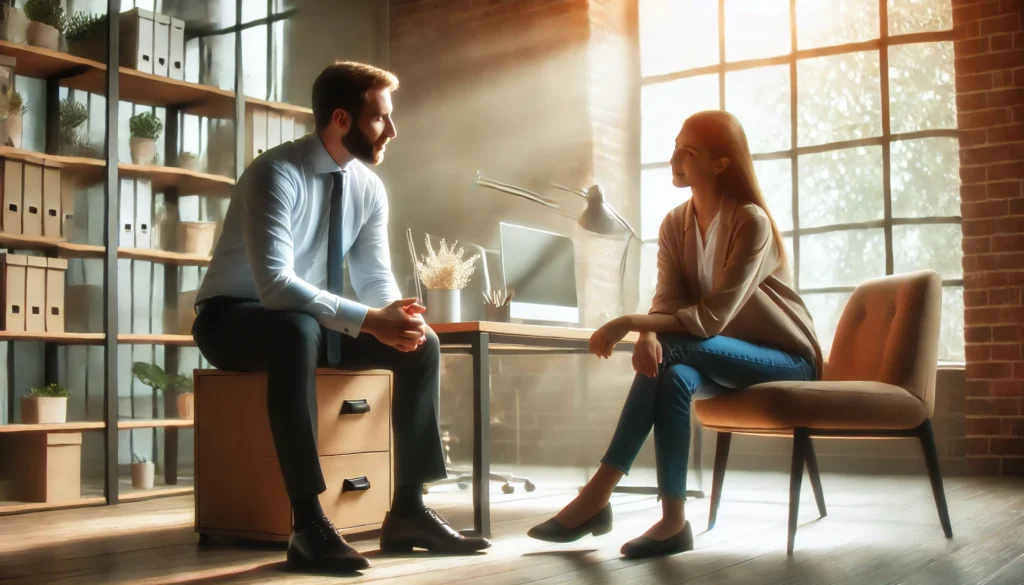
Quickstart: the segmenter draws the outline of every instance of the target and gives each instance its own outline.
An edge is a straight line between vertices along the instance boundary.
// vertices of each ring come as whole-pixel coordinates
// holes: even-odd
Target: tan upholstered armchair
[[[948,539],[952,534],[930,419],[934,409],[941,299],[941,278],[933,271],[923,271],[869,280],[856,288],[841,315],[822,382],[784,382],[760,384],[714,398],[694,402],[694,410],[701,424],[718,432],[710,510],[709,529],[715,525],[732,433],[793,436],[787,553],[793,554],[803,469],[806,462],[820,515],[827,515],[812,442],[813,437],[848,438],[918,438],[921,443],[942,527]]]

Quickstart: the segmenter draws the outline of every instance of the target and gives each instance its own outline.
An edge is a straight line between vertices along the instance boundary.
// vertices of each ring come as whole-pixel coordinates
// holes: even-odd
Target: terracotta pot
[[[180,419],[193,420],[194,418],[194,394],[191,392],[179,392],[176,397],[177,412]]]
[[[7,141],[15,148],[21,148],[23,129],[23,118],[22,114],[8,116],[6,120]]]
[[[156,157],[156,139],[136,137],[134,136],[130,138],[130,148],[132,163],[140,165],[150,165],[154,164]]]
[[[60,35],[57,29],[49,25],[34,21],[28,24],[27,36],[28,42],[31,45],[40,47],[55,51],[59,50],[59,45]]]
[[[130,465],[132,485],[134,488],[145,489],[150,489],[154,487],[155,469],[155,464],[152,462],[146,462],[144,463],[133,463]]]
[[[214,222],[180,222],[179,227],[179,236],[180,252],[202,256],[210,256],[213,250],[217,224]]]
[[[67,397],[30,397],[26,396],[21,398],[21,419],[24,424],[58,424],[66,422],[67,406]]]

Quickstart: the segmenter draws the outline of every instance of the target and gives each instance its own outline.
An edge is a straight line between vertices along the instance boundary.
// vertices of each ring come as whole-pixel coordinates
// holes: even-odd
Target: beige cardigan
[[[818,378],[823,374],[822,354],[810,314],[794,289],[790,270],[781,263],[768,215],[759,207],[749,202],[739,203],[727,196],[721,204],[714,262],[715,271],[711,291],[701,298],[697,269],[697,249],[693,229],[698,229],[691,200],[669,212],[660,229],[658,260],[658,282],[650,313],[674,314],[689,333],[702,338],[723,335],[801,355],[816,366]]]

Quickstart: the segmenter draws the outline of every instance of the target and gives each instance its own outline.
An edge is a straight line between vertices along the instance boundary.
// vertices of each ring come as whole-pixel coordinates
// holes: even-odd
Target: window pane
[[[945,279],[962,279],[962,232],[960,224],[933,224],[931,225],[893,225],[893,238],[894,272],[901,273],[924,269],[934,269]]]
[[[890,35],[894,35],[928,31],[951,30],[953,25],[952,12],[952,2],[948,0],[888,0],[888,27]]]
[[[898,141],[891,143],[891,164],[890,175],[892,198],[892,212],[894,217],[960,216],[959,179],[959,147],[957,138],[936,137],[916,140]]]
[[[792,121],[791,120],[789,65],[780,65],[726,73],[726,109],[738,118],[747,136],[751,153],[775,152],[790,149]]]
[[[641,159],[643,163],[669,161],[672,155],[676,138],[685,119],[696,112],[711,109],[719,109],[719,95],[718,76],[714,74],[690,78],[685,78],[665,83],[643,86],[641,90]]]
[[[885,250],[884,233],[882,229],[849,230],[801,236],[800,288],[821,288],[841,286],[854,286],[870,278],[885,275]]]
[[[641,246],[640,265],[640,273],[639,292],[637,312],[642,314],[646,314],[650,310],[657,283],[657,255],[659,247],[656,243],[646,243]]]
[[[794,264],[794,259],[793,242],[794,238],[791,236],[787,236],[783,238],[783,240],[785,249],[787,257],[789,261],[790,269],[792,275],[792,268]]]
[[[718,0],[641,0],[639,7],[641,64],[641,75],[646,76],[662,74],[715,64],[719,62],[718,17]]]
[[[747,59],[766,58],[790,53],[791,43],[789,8],[789,0],[727,0],[725,4],[725,22],[726,60],[730,62]]]
[[[816,333],[824,355],[827,356],[831,348],[837,326],[851,293],[818,293],[802,295],[805,304],[813,319]]]
[[[805,49],[871,40],[879,37],[879,4],[877,0],[797,0],[796,8],[798,45],[798,49]]]
[[[756,176],[771,213],[781,231],[791,230],[793,226],[792,217],[792,163],[788,158],[778,160],[763,160],[754,162]]]
[[[799,157],[799,173],[800,177],[799,202],[800,224],[802,228],[815,227],[846,223],[854,223],[882,219],[884,215],[884,198],[882,174],[882,146],[871,146],[805,155]]]
[[[642,240],[658,240],[660,226],[667,213],[691,197],[689,188],[682,189],[675,187],[672,183],[671,169],[667,168],[641,170],[641,218],[640,235]]]
[[[812,145],[877,136],[881,134],[881,121],[879,55],[877,51],[871,51],[800,60],[797,65],[798,105],[799,118],[798,139],[800,145]]]
[[[944,287],[942,295],[942,310],[939,343],[938,361],[961,362],[965,362],[964,335],[964,312],[963,291],[962,287]]]
[[[913,132],[923,130],[956,128],[953,42],[919,43],[889,47],[890,104],[891,132],[896,133]]]

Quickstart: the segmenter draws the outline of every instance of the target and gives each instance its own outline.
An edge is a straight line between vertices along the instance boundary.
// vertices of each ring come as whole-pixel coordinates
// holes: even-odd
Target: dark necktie
[[[330,174],[333,181],[331,193],[328,242],[328,292],[342,297],[344,290],[344,259],[342,239],[343,219],[343,206],[342,201],[344,186],[344,171],[337,171]],[[338,368],[340,364],[341,352],[341,333],[332,329],[326,329],[327,366],[333,368]]]

